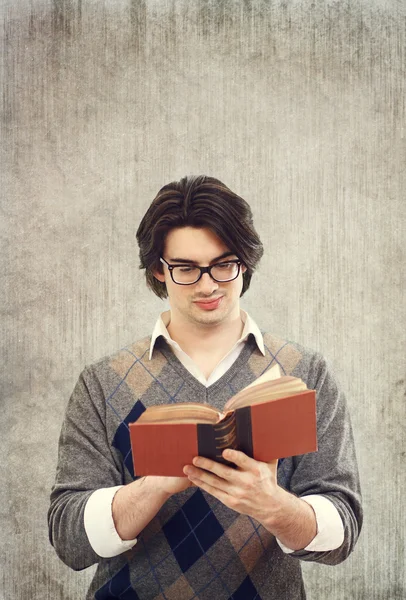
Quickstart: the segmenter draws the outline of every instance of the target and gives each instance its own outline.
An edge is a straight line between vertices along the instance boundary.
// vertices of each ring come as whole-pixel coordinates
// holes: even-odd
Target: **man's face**
[[[211,326],[239,317],[239,300],[243,283],[242,274],[246,269],[245,265],[241,265],[240,273],[234,281],[217,283],[206,272],[197,283],[190,285],[179,285],[174,282],[166,265],[163,265],[163,274],[155,273],[155,277],[166,284],[171,311],[172,319],[178,322]],[[198,266],[210,266],[218,262],[230,260],[239,258],[210,230],[190,227],[172,229],[166,237],[163,258],[171,265],[177,265],[191,261]]]

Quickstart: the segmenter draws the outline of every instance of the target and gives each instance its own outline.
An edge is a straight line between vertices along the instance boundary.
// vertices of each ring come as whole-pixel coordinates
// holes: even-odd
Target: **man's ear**
[[[152,271],[152,273],[155,278],[162,283],[165,283],[165,277],[164,273],[159,272],[158,270],[156,270]]]
[[[241,264],[241,272],[244,273],[247,271],[247,268],[245,264]]]

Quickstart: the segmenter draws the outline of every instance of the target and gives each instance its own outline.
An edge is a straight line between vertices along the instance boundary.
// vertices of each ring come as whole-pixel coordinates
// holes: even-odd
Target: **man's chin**
[[[226,316],[225,311],[213,310],[215,311],[193,311],[191,316],[194,322],[204,325],[215,325],[219,324],[225,320]]]

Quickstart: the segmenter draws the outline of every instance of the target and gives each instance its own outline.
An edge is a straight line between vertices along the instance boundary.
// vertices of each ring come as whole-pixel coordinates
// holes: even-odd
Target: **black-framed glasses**
[[[207,267],[202,267],[190,264],[171,265],[166,260],[161,257],[160,261],[168,267],[173,282],[179,285],[191,285],[196,283],[200,280],[204,273],[208,273],[213,280],[220,283],[232,281],[238,277],[242,262],[238,259],[234,259],[217,263]]]

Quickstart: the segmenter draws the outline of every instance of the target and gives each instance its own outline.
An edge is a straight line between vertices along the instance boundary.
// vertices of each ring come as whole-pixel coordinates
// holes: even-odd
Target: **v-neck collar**
[[[243,349],[238,357],[226,372],[217,380],[208,387],[195,378],[176,356],[169,346],[165,339],[161,336],[155,341],[155,346],[164,356],[181,378],[186,381],[200,394],[203,392],[207,397],[212,394],[217,390],[227,385],[255,351],[260,353],[253,334],[249,334],[248,338]]]

